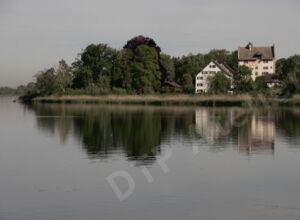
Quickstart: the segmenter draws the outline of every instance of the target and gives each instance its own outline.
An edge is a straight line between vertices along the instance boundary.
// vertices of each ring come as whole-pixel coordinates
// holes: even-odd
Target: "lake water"
[[[12,98],[0,98],[0,220],[68,220],[127,219],[131,220],[152,219],[205,219],[239,220],[243,219],[276,220],[300,218],[300,108],[266,108],[262,109],[183,107],[142,106],[73,104],[46,104],[24,105],[12,102]]]

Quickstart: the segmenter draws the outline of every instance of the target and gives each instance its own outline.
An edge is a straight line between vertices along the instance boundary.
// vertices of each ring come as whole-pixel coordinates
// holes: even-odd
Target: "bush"
[[[87,92],[83,89],[74,89],[68,88],[70,89],[66,89],[65,95],[85,95],[86,93],[84,92]]]
[[[92,96],[101,95],[106,95],[111,93],[111,91],[109,89],[101,88],[96,85],[92,83],[93,84],[89,84],[89,86],[85,89],[85,93],[89,95],[94,95]]]
[[[125,89],[121,88],[114,87],[112,88],[112,92],[113,94],[122,95],[126,95],[127,93],[127,91]]]

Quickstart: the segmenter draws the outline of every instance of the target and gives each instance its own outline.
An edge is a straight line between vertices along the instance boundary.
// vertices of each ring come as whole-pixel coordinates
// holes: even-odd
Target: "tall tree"
[[[133,91],[137,93],[151,93],[156,92],[160,89],[161,84],[165,79],[166,71],[161,62],[160,52],[160,48],[158,47],[153,39],[144,37],[142,36],[138,36],[128,41],[123,50],[119,62],[121,70],[119,71],[118,75],[120,75],[120,79],[114,79],[114,82],[116,82],[129,91]]]
[[[210,77],[209,76],[208,82],[209,86],[208,93],[213,94],[227,94],[229,90],[230,92],[231,86],[231,82],[225,75],[225,73],[221,72],[220,73],[216,73],[214,76]]]
[[[90,81],[95,84],[99,86],[99,82],[100,78],[108,77],[110,81],[113,75],[116,70],[117,61],[118,57],[118,51],[112,48],[105,44],[100,44],[96,45],[92,44],[87,46],[83,52],[80,56],[80,59],[76,61],[73,65],[75,68],[74,75],[74,79],[75,83],[74,84],[75,88],[83,88],[89,85]],[[84,80],[84,82],[80,81]]]
[[[39,94],[40,95],[45,96],[54,94],[58,91],[57,88],[58,88],[56,82],[55,69],[53,68],[48,69],[43,71],[41,71],[35,76],[36,78],[36,88]]]
[[[174,63],[171,56],[170,56],[166,54],[161,54],[161,62],[166,71],[166,80],[169,81],[174,81],[175,75],[175,70]]]
[[[188,54],[190,55],[186,56],[174,58],[173,59],[175,70],[175,81],[178,83],[183,85],[184,81],[184,75],[186,74],[190,75],[191,78],[195,78],[195,77],[205,66],[205,60],[203,55],[201,54],[194,55],[192,54]]]
[[[251,73],[252,73],[251,69],[245,66],[240,66],[234,75],[234,82],[233,80],[234,85],[234,89],[236,93],[241,94],[250,92],[252,89],[252,84],[253,82],[251,78]]]
[[[194,93],[195,87],[194,89],[193,77],[189,74],[184,74],[182,78],[184,79],[182,79],[183,87],[183,92],[186,93]]]
[[[154,48],[152,48],[146,45],[140,45],[142,46],[138,46],[135,50],[135,53],[134,60],[132,64],[133,82],[133,88],[139,93],[152,93],[158,90],[161,84],[160,83],[161,77],[161,73],[159,69],[158,58],[157,54]]]
[[[71,87],[72,81],[72,68],[64,61],[66,60],[60,60],[59,63],[58,67],[56,70],[56,79],[57,89],[59,94],[63,94],[67,88]]]

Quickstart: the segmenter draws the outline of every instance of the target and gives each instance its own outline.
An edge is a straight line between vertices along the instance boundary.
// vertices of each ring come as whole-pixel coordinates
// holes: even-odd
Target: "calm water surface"
[[[280,108],[253,109],[229,108],[121,106],[84,105],[76,104],[47,104],[25,105],[15,103],[9,98],[0,98],[0,220],[70,220],[125,219],[135,220],[148,219],[215,219],[230,220],[253,219],[276,220],[300,218],[300,109]],[[106,178],[120,171],[133,181],[134,187],[129,197],[121,202]],[[131,187],[126,179],[120,176],[114,180],[120,191],[125,192]]]

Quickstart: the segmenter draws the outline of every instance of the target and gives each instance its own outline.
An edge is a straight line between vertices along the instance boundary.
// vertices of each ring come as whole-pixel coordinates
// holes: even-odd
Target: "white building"
[[[213,77],[216,73],[223,72],[227,78],[231,80],[232,83],[233,79],[233,76],[234,72],[227,64],[223,63],[221,64],[215,61],[213,61],[208,65],[198,74],[197,74],[195,82],[195,92],[198,93],[207,93],[209,88],[209,82],[208,78],[211,77]]]
[[[249,67],[252,71],[252,77],[253,81],[257,78],[255,77],[262,76],[271,75],[276,73],[275,66],[275,46],[265,47],[256,47],[251,44],[253,43],[249,43],[246,47],[239,47],[238,50],[238,54],[239,66],[245,66]]]

